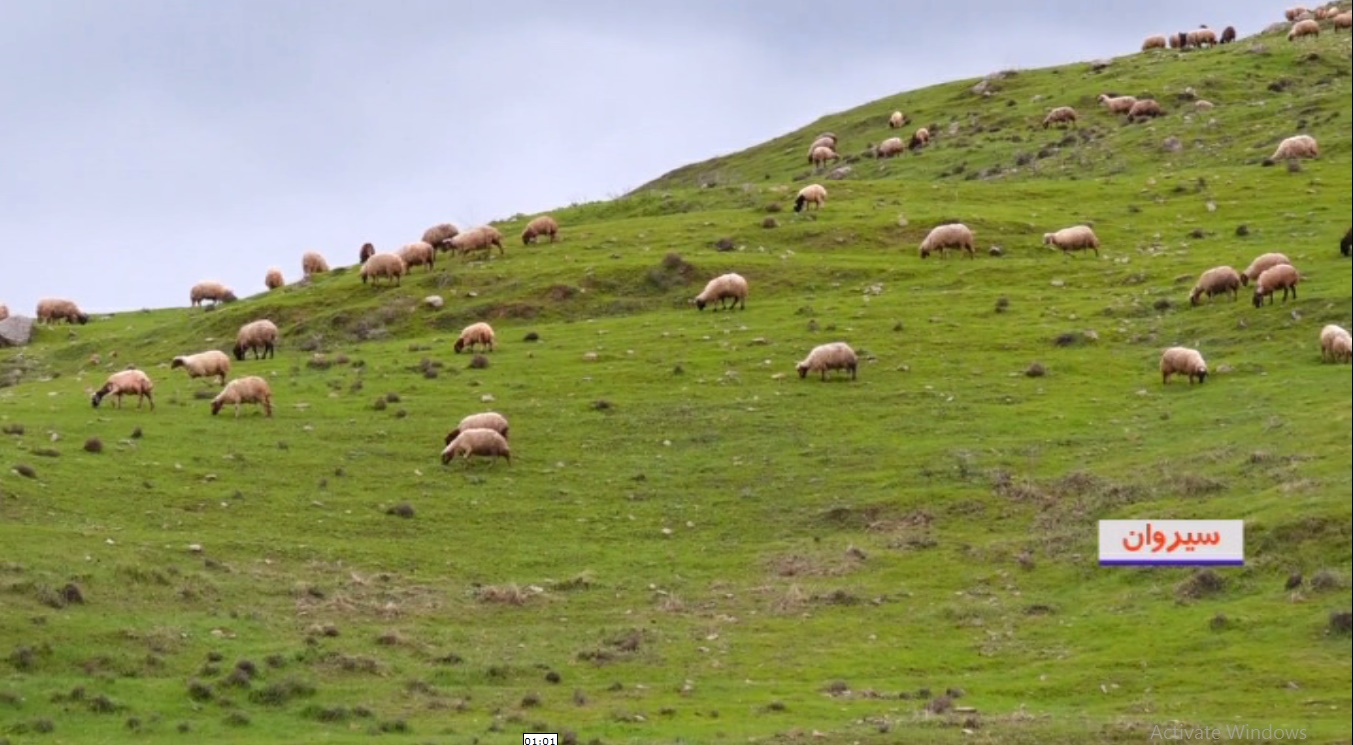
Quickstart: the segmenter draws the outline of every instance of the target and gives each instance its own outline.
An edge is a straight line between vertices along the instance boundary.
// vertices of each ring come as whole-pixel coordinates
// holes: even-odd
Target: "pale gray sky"
[[[264,271],[275,264],[294,282],[304,250],[320,250],[333,265],[352,264],[363,241],[386,250],[418,238],[430,224],[449,220],[463,226],[618,195],[676,167],[757,144],[831,113],[904,91],[1008,68],[1030,68],[1131,53],[1145,35],[1195,27],[1235,25],[1243,37],[1281,18],[1283,4],[1272,0],[1139,0],[940,3],[788,0],[747,2],[610,0],[455,2],[451,0],[230,0],[10,0],[0,3],[0,112],[0,215],[6,243],[0,263],[0,301],[27,315],[41,296],[69,297],[91,312],[187,305],[190,286],[201,279],[222,280],[242,296],[263,290]]]

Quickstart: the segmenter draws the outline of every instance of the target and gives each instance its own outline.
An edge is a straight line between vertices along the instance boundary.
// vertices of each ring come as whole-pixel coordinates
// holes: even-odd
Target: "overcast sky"
[[[619,195],[676,167],[757,144],[829,114],[895,93],[1008,68],[1030,68],[1130,53],[1148,33],[1232,24],[1245,36],[1280,18],[1284,4],[1275,0],[1145,0],[917,3],[904,1],[562,0],[547,2],[425,0],[4,0],[0,2],[0,222],[0,302],[29,315],[39,297],[69,297],[91,312],[187,305],[190,286],[201,279],[222,280],[242,296],[262,291],[265,270],[275,264],[294,282],[304,250],[320,250],[334,266],[355,263],[358,246],[369,239],[381,250],[396,248],[439,221],[466,225]]]

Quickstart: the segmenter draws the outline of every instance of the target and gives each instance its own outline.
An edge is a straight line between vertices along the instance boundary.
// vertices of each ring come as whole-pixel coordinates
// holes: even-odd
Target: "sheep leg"
[[[1170,373],[1168,372],[1162,372],[1162,384],[1168,384]]]

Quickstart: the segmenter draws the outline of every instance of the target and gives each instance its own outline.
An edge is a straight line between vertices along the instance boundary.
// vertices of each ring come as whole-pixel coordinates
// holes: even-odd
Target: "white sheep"
[[[827,199],[827,190],[821,184],[811,184],[804,187],[798,192],[795,200],[794,209],[795,212],[801,212],[805,210],[807,204],[811,203],[815,209],[820,209],[825,203]]]
[[[1289,264],[1277,264],[1263,271],[1256,280],[1253,298],[1253,303],[1256,308],[1262,307],[1264,298],[1268,297],[1270,306],[1277,290],[1281,289],[1283,293],[1283,303],[1288,300],[1289,292],[1293,299],[1297,299],[1297,286],[1300,280],[1300,275],[1296,269]]]
[[[714,310],[723,309],[727,300],[732,299],[731,308],[738,308],[740,303],[741,309],[745,310],[745,303],[749,290],[747,279],[736,273],[727,273],[710,280],[700,294],[693,299],[698,310],[703,310],[707,304],[717,301],[720,306]]]
[[[1107,107],[1109,111],[1115,114],[1126,114],[1130,112],[1133,106],[1137,101],[1136,97],[1130,95],[1118,96],[1111,96],[1106,93],[1102,93],[1098,98],[1099,102]]]
[[[155,409],[152,391],[153,383],[147,374],[140,370],[130,369],[113,373],[107,380],[104,385],[93,394],[91,401],[93,407],[98,408],[103,398],[110,394],[116,395],[116,408],[122,408],[122,398],[124,394],[136,394],[138,398],[138,410],[142,405],[142,399],[149,400],[151,411]]]
[[[424,264],[430,272],[434,267],[437,252],[432,244],[422,241],[405,244],[400,250],[398,254],[405,264],[407,272],[411,272],[413,267]]]
[[[439,249],[444,251],[447,247],[444,243],[460,233],[458,227],[451,223],[441,223],[428,228],[421,237],[421,241]],[[363,257],[363,261],[368,257]]]
[[[1189,297],[1191,305],[1196,306],[1200,303],[1201,298],[1205,293],[1209,300],[1216,295],[1223,295],[1229,292],[1233,297],[1233,301],[1237,300],[1239,289],[1242,285],[1241,275],[1229,266],[1218,266],[1208,270],[1201,274],[1191,292]]]
[[[1187,374],[1191,386],[1196,378],[1199,384],[1204,383],[1208,370],[1205,360],[1197,350],[1180,346],[1167,348],[1163,353],[1160,360],[1160,370],[1162,375],[1163,383],[1167,385],[1172,374]]]
[[[326,273],[331,270],[327,262],[321,254],[313,251],[308,251],[303,254],[302,261],[303,274],[307,278],[315,274]]]
[[[1061,249],[1065,256],[1069,256],[1071,251],[1092,249],[1096,256],[1099,256],[1100,242],[1091,227],[1083,225],[1077,225],[1043,235],[1043,244]]]
[[[496,412],[484,412],[465,416],[454,429],[445,436],[444,444],[448,445],[463,431],[474,429],[488,429],[498,432],[505,440],[508,436],[509,430],[508,420],[502,415]]]
[[[905,152],[905,145],[901,138],[897,137],[892,137],[881,141],[874,151],[875,158],[887,158],[896,156]]]
[[[246,352],[252,350],[256,359],[260,359],[260,349],[263,349],[262,358],[275,357],[275,346],[279,334],[277,326],[268,319],[260,319],[243,325],[238,331],[236,343],[233,349],[235,358],[241,361],[245,359]]]
[[[242,403],[261,404],[267,417],[272,417],[272,394],[269,384],[264,378],[256,376],[248,376],[230,381],[225,387],[213,400],[211,404],[212,415],[217,415],[223,406],[233,404],[235,408],[235,418],[239,417]]]
[[[185,368],[190,379],[205,377],[219,377],[219,384],[224,385],[231,367],[229,356],[218,350],[209,350],[195,354],[175,356],[171,362],[171,369]]]
[[[1045,117],[1042,123],[1043,129],[1047,129],[1053,124],[1065,124],[1076,125],[1078,115],[1075,109],[1069,106],[1060,106],[1051,110]]]
[[[961,223],[953,223],[939,226],[931,230],[919,246],[920,258],[925,259],[934,251],[940,251],[942,256],[946,256],[949,248],[962,248],[970,258],[975,258],[973,233],[967,226]]]
[[[442,451],[441,459],[444,466],[459,455],[468,461],[470,456],[481,456],[491,458],[502,457],[511,465],[511,456],[509,444],[501,434],[491,429],[467,429],[460,432]]]
[[[1217,45],[1217,37],[1215,32],[1208,28],[1202,28],[1188,32],[1188,41],[1191,46],[1200,48],[1206,46],[1210,47]]]
[[[68,323],[78,323],[82,325],[86,324],[90,318],[74,302],[66,299],[48,298],[38,301],[36,308],[36,317],[39,322],[45,324],[51,324],[64,320]]]
[[[271,267],[265,275],[265,285],[268,290],[274,290],[283,287],[285,283],[283,275],[280,269],[276,267]]]
[[[1346,11],[1332,16],[1332,26],[1336,33],[1341,29],[1348,29],[1353,28],[1353,11]]]
[[[835,151],[836,141],[834,136],[832,137],[820,137],[814,140],[807,149],[808,156],[811,157],[812,152],[819,147],[826,147]]]
[[[539,236],[548,236],[551,243],[555,243],[559,229],[558,223],[552,216],[542,215],[531,220],[525,227],[521,235],[523,245],[533,244]]]
[[[455,252],[459,253],[468,258],[470,253],[476,251],[484,251],[490,255],[494,246],[498,248],[501,256],[506,254],[502,242],[502,235],[494,226],[484,225],[469,230],[449,239],[449,244]]]
[[[888,121],[890,129],[899,129],[909,122],[904,113],[900,111],[894,111],[890,116]]]
[[[1145,52],[1152,49],[1163,49],[1167,47],[1167,38],[1163,35],[1154,35],[1146,37],[1141,46],[1141,51]]]
[[[840,156],[831,148],[823,146],[818,146],[809,154],[809,162],[816,168],[820,168],[830,161],[834,161],[839,160]]]
[[[190,291],[191,306],[196,307],[209,300],[214,304],[234,302],[237,298],[231,289],[216,281],[203,281],[194,285]]]
[[[1280,160],[1318,157],[1319,149],[1317,141],[1309,135],[1303,134],[1286,138],[1281,141],[1274,153],[1264,163],[1270,165]]]
[[[857,376],[858,359],[856,354],[846,342],[834,342],[817,346],[811,350],[807,357],[796,365],[796,369],[801,379],[805,378],[809,372],[820,372],[821,380],[825,381],[827,370],[848,370],[853,381]]]
[[[1138,99],[1130,108],[1128,112],[1128,121],[1131,123],[1141,120],[1162,116],[1164,115],[1163,109],[1157,101],[1153,99]]]
[[[1334,324],[1330,324],[1323,327],[1319,337],[1322,354],[1322,361],[1353,362],[1353,338],[1348,330]]]
[[[1313,19],[1309,18],[1295,22],[1289,31],[1287,38],[1290,41],[1309,36],[1318,38],[1320,32],[1319,23]]]
[[[1290,260],[1284,254],[1275,252],[1263,254],[1255,258],[1241,275],[1241,284],[1247,286],[1251,281],[1256,279],[1267,269],[1280,264],[1291,264]]]
[[[403,259],[397,253],[381,252],[372,255],[363,263],[359,273],[362,283],[366,284],[369,280],[374,288],[378,279],[383,278],[391,279],[397,287],[401,282],[401,278],[407,271],[407,267]]]
[[[491,326],[484,322],[478,322],[464,328],[453,346],[454,352],[458,354],[467,347],[473,352],[476,345],[484,347],[489,351],[495,351],[495,333]]]

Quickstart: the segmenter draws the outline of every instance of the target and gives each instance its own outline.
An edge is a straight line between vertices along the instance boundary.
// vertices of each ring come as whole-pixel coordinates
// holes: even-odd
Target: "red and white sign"
[[[1244,562],[1244,520],[1100,520],[1099,525],[1099,562],[1101,566],[1242,566]]]

